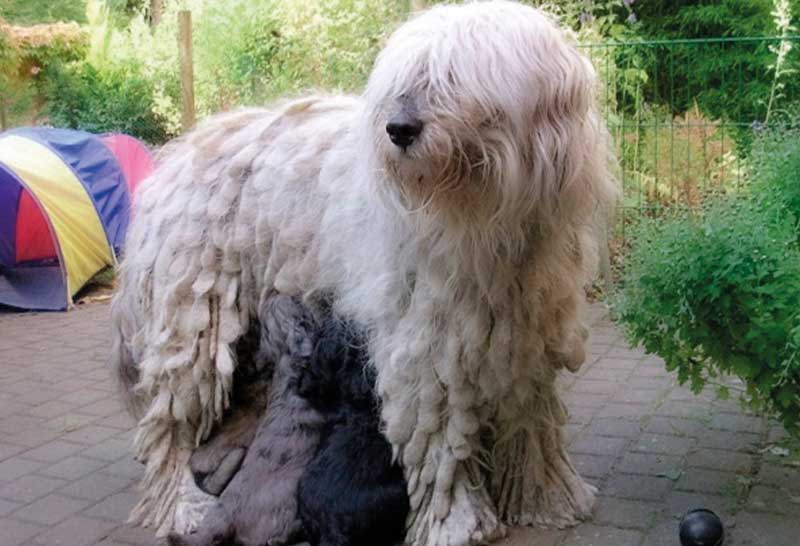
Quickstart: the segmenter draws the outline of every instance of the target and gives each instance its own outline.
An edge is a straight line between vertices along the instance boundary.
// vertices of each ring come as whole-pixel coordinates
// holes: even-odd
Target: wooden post
[[[150,0],[150,26],[154,29],[160,22],[162,17],[163,5],[163,0]]]
[[[607,299],[611,296],[613,289],[613,283],[611,267],[609,238],[608,229],[606,229],[603,237],[600,243],[599,253],[600,269],[600,274],[603,284],[604,297]]]
[[[178,38],[180,69],[182,106],[181,125],[184,132],[189,130],[195,123],[195,109],[193,75],[192,44],[191,12],[187,10],[183,10],[178,13],[179,25],[179,34]]]

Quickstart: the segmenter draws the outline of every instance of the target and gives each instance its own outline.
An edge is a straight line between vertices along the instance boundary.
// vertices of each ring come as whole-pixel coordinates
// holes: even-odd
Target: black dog
[[[393,463],[391,446],[379,431],[379,410],[375,392],[375,371],[368,365],[364,343],[352,326],[331,318],[323,328],[308,369],[301,379],[300,391],[328,420],[322,431],[319,448],[300,480],[298,491],[298,512],[306,538],[312,546],[389,546],[402,542],[405,532],[405,522],[410,507],[402,467]]]

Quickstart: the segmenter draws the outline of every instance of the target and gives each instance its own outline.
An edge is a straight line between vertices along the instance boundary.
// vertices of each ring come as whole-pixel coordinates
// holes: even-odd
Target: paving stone
[[[637,451],[676,455],[685,455],[692,449],[696,442],[694,439],[667,435],[643,434],[632,448]]]
[[[62,394],[60,392],[47,387],[43,388],[40,387],[34,391],[25,393],[23,398],[25,402],[34,405],[42,404]]]
[[[611,357],[611,354],[604,354],[592,365],[602,369],[610,370],[619,369],[632,371],[636,369],[639,364],[639,359],[632,359]]]
[[[105,519],[115,521],[125,521],[132,509],[138,501],[139,497],[135,493],[120,492],[100,501],[84,511],[84,515],[94,518]]]
[[[126,544],[131,544],[139,546],[153,546],[155,542],[153,531],[139,527],[125,524],[111,531],[111,538],[122,542]]]
[[[760,438],[759,434],[740,432],[736,432],[717,430],[705,430],[698,438],[698,447],[705,448],[719,449],[749,452],[755,452],[759,446]]]
[[[654,501],[662,499],[670,489],[672,485],[670,481],[666,478],[639,475],[625,474],[617,474],[609,478],[609,479],[603,491],[606,495],[614,497],[636,500],[647,500]]]
[[[140,479],[144,472],[144,466],[136,461],[131,454],[131,456],[127,456],[112,464],[100,470],[101,472],[115,476],[133,479]]]
[[[97,421],[95,424],[102,426],[116,428],[124,430],[130,429],[135,423],[131,417],[125,412],[121,412],[116,414],[115,414]]]
[[[0,464],[0,481],[11,481],[22,476],[27,475],[44,466],[42,462],[33,461],[16,456],[5,459]]]
[[[772,464],[764,464],[760,469],[757,478],[759,482],[764,484],[787,489],[800,496],[800,467],[791,467]]]
[[[756,485],[750,490],[747,502],[747,507],[753,511],[763,511],[783,514],[795,516],[800,516],[800,503],[798,503],[798,496],[793,494],[785,488]]]
[[[713,415],[709,424],[711,428],[726,430],[737,432],[758,433],[762,432],[766,425],[763,418],[737,414],[717,413]]]
[[[674,385],[674,379],[669,376],[660,376],[646,375],[644,376],[636,376],[632,377],[625,382],[624,387],[630,389],[659,391],[657,396],[661,397]]]
[[[687,462],[687,466],[702,468],[743,473],[749,473],[753,465],[753,457],[747,453],[723,450],[700,448],[689,455]]]
[[[767,443],[774,444],[788,439],[789,436],[784,427],[779,425],[777,426],[773,425],[768,432]]]
[[[71,497],[96,501],[100,500],[112,494],[119,492],[131,485],[134,481],[129,478],[111,476],[107,474],[98,473],[94,473],[70,483],[58,491],[58,493]]]
[[[737,543],[756,546],[797,546],[800,535],[800,518],[792,518],[774,514],[745,512],[737,516],[737,524],[735,530]]]
[[[581,381],[574,384],[571,389],[570,392],[574,394],[579,394],[583,393],[588,394],[605,395],[609,396],[622,387],[618,383],[611,381]]]
[[[60,400],[67,403],[80,404],[86,404],[101,400],[107,397],[107,393],[91,389],[81,389],[80,391],[72,392],[68,394],[61,396]]]
[[[615,345],[607,354],[607,358],[618,359],[624,359],[643,360],[646,356],[643,350],[638,348],[630,348],[626,346]]]
[[[96,543],[92,546],[130,546],[130,544],[119,542],[115,540],[108,538]]]
[[[0,497],[18,502],[31,502],[52,492],[64,486],[67,482],[64,480],[35,475],[27,475],[7,484],[0,486]]]
[[[507,537],[492,544],[498,546],[555,546],[561,543],[564,536],[564,532],[556,530],[544,529],[525,527],[515,527],[510,529]]]
[[[611,402],[600,409],[596,414],[596,418],[610,418],[623,419],[635,421],[639,421],[642,417],[644,415],[648,413],[648,407],[629,403],[619,403]]]
[[[53,463],[75,454],[86,447],[82,445],[66,442],[59,440],[55,440],[24,452],[23,455],[25,458],[46,463],[48,462]]]
[[[105,398],[88,405],[79,407],[78,411],[84,413],[103,417],[107,417],[118,413],[124,409],[120,401],[113,397]]]
[[[131,457],[133,452],[133,446],[127,441],[115,438],[111,438],[99,444],[87,448],[80,452],[80,456],[111,462],[119,460],[125,457]]]
[[[740,509],[736,498],[728,495],[716,495],[696,492],[680,491],[675,490],[669,493],[663,504],[663,517],[674,518],[676,522],[685,515],[688,511],[701,508],[709,509],[716,513],[724,522],[733,522],[735,513]]]
[[[29,428],[15,431],[4,436],[8,442],[31,448],[36,447],[56,439],[61,436],[62,432],[42,426],[37,428]]]
[[[651,453],[627,453],[616,467],[621,472],[632,474],[641,474],[655,476],[667,476],[680,471],[684,459],[680,456]]]
[[[23,506],[23,504],[4,499],[0,499],[0,516],[6,516]]]
[[[697,437],[707,428],[706,424],[698,421],[679,418],[657,416],[653,416],[644,427],[644,431],[652,434]]]
[[[605,370],[590,368],[580,376],[581,380],[592,381],[590,380],[603,381],[612,381],[617,383],[621,383],[625,381],[630,377],[632,372],[628,370]]]
[[[600,408],[609,402],[609,396],[605,395],[581,393],[569,392],[563,398],[564,403],[569,407],[582,406],[586,406]]]
[[[641,434],[642,428],[642,424],[637,421],[623,420],[611,418],[594,418],[586,430],[587,434],[598,436],[604,436],[622,438],[633,438]]]
[[[651,362],[645,359],[637,368],[635,372],[635,377],[664,377],[668,375],[662,362]]]
[[[570,447],[570,452],[580,454],[608,456],[615,456],[622,452],[630,441],[624,438],[615,438],[602,436],[586,435],[573,442]]]
[[[85,546],[90,545],[106,537],[116,525],[116,523],[79,516],[73,516],[51,528],[47,531],[35,537],[32,543],[41,546]]]
[[[621,404],[637,404],[647,406],[648,410],[658,402],[660,398],[660,391],[631,389],[621,389],[613,398],[614,403]]]
[[[3,442],[0,442],[0,461],[3,461],[12,457],[25,451],[26,448],[22,446]]]
[[[46,529],[44,527],[13,519],[5,518],[0,518],[0,534],[3,546],[16,546],[24,544],[32,537],[40,533]]]
[[[108,465],[106,461],[77,456],[73,456],[60,461],[53,465],[39,470],[38,473],[48,476],[70,480],[74,480],[82,477],[88,474],[95,472]]]
[[[562,432],[566,438],[567,443],[570,443],[580,435],[585,428],[585,424],[568,423],[562,427]]]
[[[562,546],[639,546],[642,539],[642,533],[634,530],[625,530],[612,527],[604,527],[591,524],[587,524],[576,528],[569,532]]]
[[[610,473],[616,459],[614,456],[603,456],[580,454],[576,454],[571,456],[572,463],[578,471],[580,475],[584,477],[602,479]]]
[[[676,489],[686,491],[694,491],[713,494],[726,495],[735,494],[741,489],[743,484],[737,481],[737,477],[735,473],[731,472],[724,472],[713,470],[689,468],[680,478],[676,485]]]
[[[39,418],[25,415],[15,415],[0,420],[0,433],[10,434],[23,429],[40,427],[43,421]]]
[[[596,512],[593,519],[595,523],[622,528],[645,529],[649,527],[652,520],[659,514],[661,507],[659,503],[643,501],[637,501],[607,497],[600,497],[597,502]]]
[[[659,521],[652,527],[648,530],[643,542],[643,546],[679,546],[679,520],[675,519],[666,519]],[[726,543],[726,546],[734,546],[729,543]]]
[[[62,401],[54,400],[50,400],[45,403],[30,408],[24,413],[35,417],[47,419],[61,415],[74,409],[74,405]]]
[[[655,410],[655,415],[663,417],[675,417],[693,420],[707,421],[711,413],[709,405],[707,404],[692,402],[672,402],[666,401]]]
[[[574,406],[572,407],[568,407],[568,422],[572,424],[585,424],[589,423],[599,410],[599,408],[586,406]]]
[[[43,425],[58,431],[63,434],[66,433],[70,433],[90,424],[91,424],[100,419],[98,416],[84,414],[75,412],[71,412],[48,420]]]
[[[82,510],[89,505],[88,501],[71,498],[55,494],[51,494],[36,501],[14,512],[13,517],[33,523],[43,525],[51,526]]]
[[[84,444],[93,445],[119,434],[119,430],[109,427],[104,427],[96,425],[89,425],[80,428],[63,436],[63,440],[71,442]]]

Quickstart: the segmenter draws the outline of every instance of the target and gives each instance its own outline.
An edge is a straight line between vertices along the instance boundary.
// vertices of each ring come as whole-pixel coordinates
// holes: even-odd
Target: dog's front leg
[[[466,546],[486,544],[505,536],[506,530],[496,514],[495,508],[482,479],[479,465],[473,461],[457,461],[445,446],[436,457],[436,444],[441,444],[442,437],[432,437],[430,454],[433,459],[439,459],[439,467],[432,481],[426,483],[429,470],[424,466],[407,469],[412,500],[412,511],[409,517],[406,543],[418,546]]]
[[[470,546],[490,542],[504,535],[506,530],[498,518],[480,469],[480,428],[486,417],[478,407],[478,387],[470,382],[462,356],[460,332],[468,331],[460,324],[451,324],[447,333],[434,338],[430,344],[387,343],[391,347],[400,347],[393,356],[378,355],[378,361],[391,364],[379,369],[379,388],[383,402],[382,414],[386,424],[385,432],[404,466],[410,499],[410,509],[406,542],[415,546]],[[414,339],[415,335],[405,331],[402,323],[397,332],[401,339]],[[469,357],[479,358],[478,351],[469,351]],[[465,365],[476,367],[478,362]]]
[[[543,363],[551,373],[545,373],[533,386],[533,394],[517,408],[505,407],[495,419],[495,440],[491,446],[494,456],[490,481],[491,495],[502,521],[509,525],[531,525],[562,528],[574,525],[590,516],[595,500],[596,488],[583,480],[571,463],[566,450],[562,429],[566,421],[566,411],[560,399],[555,382],[556,374],[551,363]]]

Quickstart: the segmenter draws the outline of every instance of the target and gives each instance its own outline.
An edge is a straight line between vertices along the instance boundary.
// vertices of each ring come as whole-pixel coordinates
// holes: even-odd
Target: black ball
[[[680,522],[679,535],[682,546],[722,546],[724,541],[724,527],[719,517],[713,511],[706,509],[697,509],[687,512]]]

